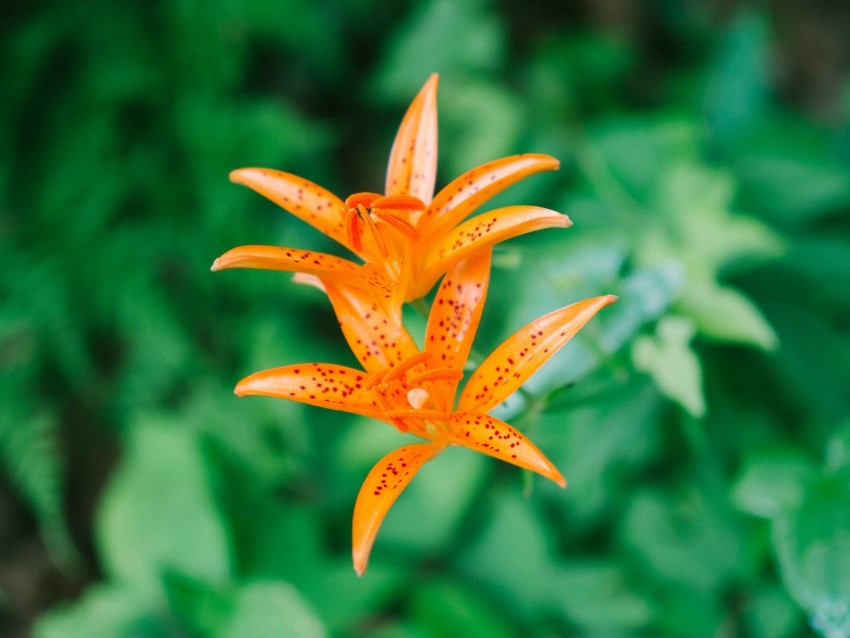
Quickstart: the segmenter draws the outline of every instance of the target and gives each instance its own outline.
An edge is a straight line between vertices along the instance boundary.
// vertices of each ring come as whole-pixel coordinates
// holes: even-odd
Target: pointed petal
[[[437,159],[437,115],[436,96],[438,81],[438,74],[432,74],[413,101],[407,111],[399,128],[391,150],[386,181],[386,195],[411,195],[416,197],[427,205],[433,197]]]
[[[543,316],[520,329],[494,350],[472,375],[464,388],[459,400],[458,409],[486,412],[499,404],[524,383],[530,376],[565,344],[602,308],[616,301],[617,296],[607,295],[581,301]]]
[[[280,398],[334,410],[354,413],[386,421],[382,410],[372,398],[372,393],[366,390],[364,382],[367,375],[359,370],[340,365],[320,363],[310,363],[285,366],[257,372],[241,380],[233,390],[238,396],[259,395]]]
[[[271,169],[259,168],[244,168],[230,172],[231,181],[247,186],[301,219],[341,244],[351,249],[346,234],[344,222],[344,202],[335,195],[315,183],[295,175]]]
[[[413,477],[424,464],[445,449],[445,445],[438,443],[419,443],[405,446],[388,454],[379,461],[368,474],[359,492],[354,509],[352,532],[353,542],[352,552],[355,572],[361,576],[365,572],[370,552],[378,531],[389,509]]]
[[[247,245],[232,249],[214,261],[211,270],[216,271],[235,268],[249,268],[284,271],[315,275],[323,278],[327,278],[352,284],[358,284],[361,280],[361,266],[350,261],[325,253],[273,246],[255,245]]]
[[[471,213],[489,199],[518,181],[534,173],[549,170],[556,170],[559,166],[559,161],[551,156],[542,154],[522,154],[503,158],[479,166],[458,177],[438,192],[420,220],[417,228],[421,234],[427,237],[437,237],[443,235],[466,218]]]
[[[566,487],[566,481],[555,467],[530,440],[507,423],[486,414],[478,412],[454,412],[448,424],[451,442],[494,457],[515,465],[532,471],[552,480],[562,487]]]
[[[374,372],[387,369],[415,354],[419,351],[414,341],[402,324],[399,318],[390,317],[375,301],[370,290],[340,285],[323,279],[327,294],[332,304],[344,335],[353,353],[367,371]]]
[[[425,350],[434,354],[431,367],[462,371],[476,334],[487,293],[490,272],[491,250],[484,250],[471,258],[461,262],[448,272],[442,282],[431,307],[425,334]],[[432,393],[438,409],[448,411],[452,409],[457,382],[448,380],[433,384]]]
[[[456,263],[477,251],[513,237],[541,229],[553,227],[568,227],[571,223],[567,216],[548,209],[530,206],[513,206],[498,209],[476,216],[450,231],[428,248],[422,272],[408,291],[408,298],[415,298],[413,294],[424,295],[439,277]]]

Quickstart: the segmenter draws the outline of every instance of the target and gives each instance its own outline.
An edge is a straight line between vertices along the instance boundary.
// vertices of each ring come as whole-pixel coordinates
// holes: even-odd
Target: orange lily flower
[[[587,299],[545,315],[522,328],[493,351],[468,378],[455,404],[455,395],[480,319],[489,280],[491,250],[482,251],[455,266],[443,279],[432,306],[427,323],[424,350],[420,351],[403,327],[393,325],[373,302],[328,288],[346,337],[366,371],[339,365],[316,363],[286,366],[258,372],[237,383],[235,394],[272,396],[379,419],[428,441],[409,444],[385,456],[368,474],[356,500],[353,519],[353,556],[355,572],[362,576],[379,527],[392,504],[422,465],[451,445],[463,446],[537,473],[565,487],[564,477],[533,443],[507,423],[486,414],[516,390],[602,308],[617,299],[611,295]]]
[[[423,297],[449,268],[478,251],[515,236],[548,227],[567,227],[571,222],[566,215],[535,206],[509,206],[463,221],[475,210],[493,196],[524,177],[540,171],[557,169],[559,161],[545,154],[523,154],[503,158],[478,166],[451,182],[434,197],[437,157],[437,120],[436,97],[438,75],[429,78],[408,109],[395,138],[390,155],[384,193],[355,193],[344,200],[308,180],[285,172],[262,168],[243,168],[230,173],[231,180],[251,188],[352,251],[366,263],[362,264],[328,254],[283,247],[253,245],[234,248],[215,260],[212,269],[253,268],[289,271],[318,278],[324,285],[330,282],[369,289],[389,315],[397,319],[402,303]]]

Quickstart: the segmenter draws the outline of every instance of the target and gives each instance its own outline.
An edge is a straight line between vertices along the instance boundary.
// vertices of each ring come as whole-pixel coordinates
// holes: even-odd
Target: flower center
[[[399,430],[404,432],[409,431],[428,438],[436,437],[442,422],[449,420],[449,414],[436,408],[431,394],[424,384],[462,378],[462,372],[443,368],[427,369],[433,354],[429,352],[422,352],[414,355],[387,370],[374,374],[366,384],[366,388],[375,392],[376,399],[386,415]],[[415,372],[421,365],[426,368],[424,372]]]
[[[363,238],[367,235],[371,238],[383,258],[389,257],[389,243],[385,234],[387,228],[391,228],[405,238],[411,241],[419,240],[419,233],[411,222],[411,216],[425,210],[425,204],[416,197],[405,195],[383,196],[376,193],[363,192],[350,195],[345,201],[343,212],[347,236],[352,247],[358,253],[363,250]]]

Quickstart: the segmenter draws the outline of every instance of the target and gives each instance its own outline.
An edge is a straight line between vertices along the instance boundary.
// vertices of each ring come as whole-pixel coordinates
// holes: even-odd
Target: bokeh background
[[[733,2],[290,0],[31,1],[3,3],[0,35],[0,635],[4,638],[291,636],[440,637],[658,636],[784,638],[850,636],[850,9],[846,2]],[[270,399],[234,397],[232,385],[250,371],[302,361],[353,363],[323,295],[276,272],[208,270],[213,258],[237,244],[267,243],[337,251],[322,235],[226,178],[234,167],[266,166],[298,173],[340,194],[381,188],[393,134],[410,99],[432,71],[441,73],[439,185],[483,162],[516,152],[546,152],[562,160],[561,171],[531,177],[502,194],[492,205],[537,204],[568,213],[576,225],[511,241],[496,251],[492,291],[475,348],[484,353],[540,313],[604,292],[621,296],[533,379],[526,395],[500,409],[553,459],[571,483],[566,492],[487,457],[455,448],[427,466],[389,514],[365,577],[357,579],[350,562],[350,516],[359,485],[372,463],[407,439],[380,423]],[[421,335],[422,318],[409,314],[410,330]]]

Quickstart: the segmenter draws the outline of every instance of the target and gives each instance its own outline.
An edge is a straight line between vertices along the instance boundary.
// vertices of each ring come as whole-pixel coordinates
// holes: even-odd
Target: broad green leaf
[[[39,618],[33,631],[33,638],[112,638],[127,636],[135,638],[160,638],[168,634],[166,627],[147,610],[135,591],[118,586],[101,584],[92,587],[78,600],[71,605],[56,607]]]
[[[694,320],[696,327],[701,334],[723,341],[752,345],[767,350],[774,350],[778,344],[777,336],[761,312],[751,300],[739,291],[707,281],[690,283],[686,286],[687,290],[677,305],[679,310]]]
[[[701,364],[690,346],[695,330],[691,321],[684,317],[670,315],[660,321],[654,336],[641,336],[633,341],[631,351],[632,359],[636,368],[650,375],[662,393],[682,406],[693,416],[700,417],[705,413],[706,407],[702,387],[702,373]]]
[[[814,471],[812,461],[796,450],[784,450],[751,455],[746,462],[740,476],[733,487],[732,498],[736,506],[752,515],[772,519],[781,515],[798,506],[804,495],[808,481],[812,478]]]
[[[227,589],[214,589],[189,579],[172,576],[165,579],[170,605],[184,625],[197,635],[219,638],[240,638],[246,636],[278,636],[282,638],[324,638],[327,634],[325,627],[303,596],[292,584],[281,580],[255,580]]]
[[[448,131],[441,139],[441,152],[446,156],[443,165],[447,176],[456,176],[474,167],[496,158],[506,156],[516,151],[516,144],[522,131],[525,114],[522,103],[511,93],[499,86],[467,78],[455,82],[449,76],[441,85],[439,101],[441,131]],[[487,202],[480,212],[496,207],[498,201],[516,203],[514,189],[510,189],[495,202]],[[437,188],[446,183],[447,178],[438,179]],[[532,176],[525,179],[539,183],[539,176]],[[527,183],[524,179],[516,186],[521,187]],[[492,133],[496,130],[500,132],[497,136]]]
[[[613,385],[608,377],[598,381],[594,375],[548,399],[547,409],[541,416],[539,425],[529,433],[535,443],[563,473],[568,482],[567,498],[562,498],[556,493],[554,501],[575,530],[591,529],[608,515],[621,509],[624,487],[630,487],[633,473],[651,462],[662,441],[660,434],[659,421],[665,404],[649,379],[641,375],[621,385]]]
[[[434,636],[447,636],[454,635],[472,638],[510,638],[514,635],[506,615],[496,606],[474,590],[447,580],[426,582],[414,591],[411,603],[413,617],[419,620],[423,627],[427,627]]]
[[[322,623],[296,589],[290,584],[280,581],[258,581],[240,586],[234,593],[230,612],[222,625],[214,635],[220,638],[244,638],[250,636],[274,636],[282,638],[324,638],[327,633]]]
[[[407,20],[396,25],[383,43],[384,57],[375,78],[379,93],[400,101],[400,96],[413,95],[431,73],[438,71],[445,76],[494,69],[505,56],[505,42],[504,27],[491,12],[489,0],[471,0],[462,4],[448,0],[430,0],[417,5]]]
[[[597,634],[607,631],[646,628],[652,620],[652,611],[648,602],[626,582],[625,570],[606,560],[581,560],[562,562],[554,555],[552,538],[548,537],[537,507],[512,495],[498,501],[490,511],[488,526],[459,560],[459,568],[466,576],[487,589],[500,592],[511,601],[509,612],[522,618],[527,623],[540,622],[545,615],[553,614]]]
[[[212,585],[228,583],[231,573],[231,560],[228,533],[218,507],[213,498],[206,463],[196,436],[173,421],[160,422],[149,418],[137,421],[130,433],[125,456],[104,495],[98,512],[97,537],[106,572],[109,576],[148,597],[159,597],[162,592],[161,578],[165,573],[175,572]]]
[[[585,172],[604,199],[607,190],[619,188],[632,203],[645,203],[649,201],[660,179],[674,166],[694,162],[698,156],[700,139],[698,129],[690,119],[670,114],[659,113],[653,117],[644,118],[636,117],[605,120],[592,131],[587,152],[593,155],[582,162]]]
[[[846,467],[810,485],[798,507],[776,519],[773,528],[773,539],[784,581],[790,593],[809,614],[812,625],[826,638],[850,637],[850,468]]]
[[[850,204],[850,175],[846,160],[836,151],[839,147],[827,128],[815,125],[796,113],[775,113],[763,121],[759,130],[731,160],[740,179],[742,202],[749,208],[761,212],[766,218],[792,229],[808,226],[818,219]]]
[[[761,585],[749,593],[749,599],[744,610],[743,619],[744,625],[753,638],[791,638],[799,635],[802,622],[801,612],[794,602],[780,585]]]
[[[680,494],[651,489],[642,490],[635,495],[623,518],[621,539],[638,554],[648,575],[659,585],[666,587],[682,587],[711,596],[719,596],[726,585],[752,571],[752,558],[747,538],[732,509],[727,507],[724,501],[712,493],[704,493],[689,483]]]

